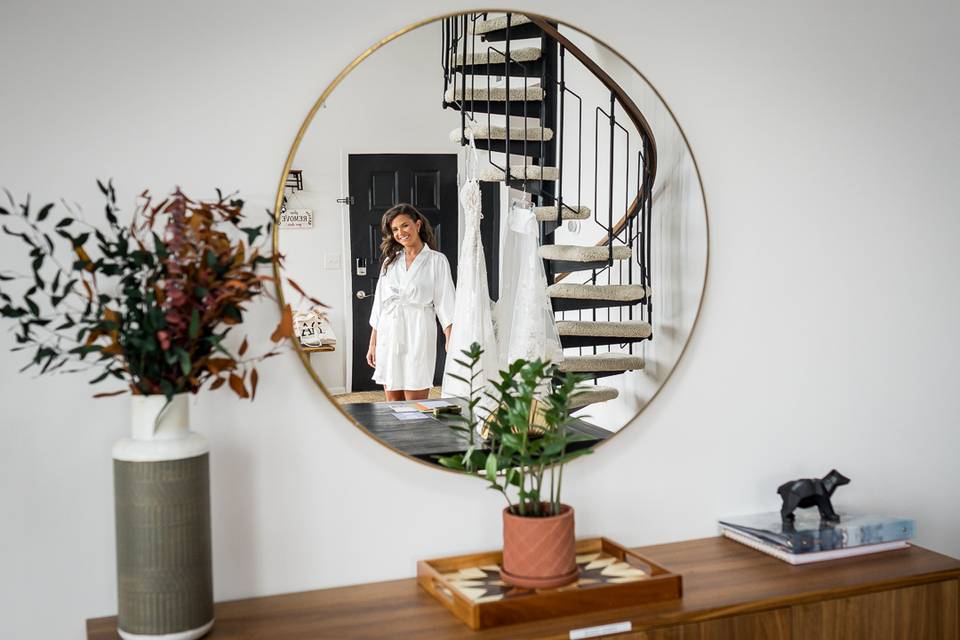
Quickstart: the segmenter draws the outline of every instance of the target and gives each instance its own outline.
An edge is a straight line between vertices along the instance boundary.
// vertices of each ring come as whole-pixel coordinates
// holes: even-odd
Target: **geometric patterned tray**
[[[620,545],[605,538],[592,538],[577,542],[577,564],[580,570],[579,581],[560,588],[531,590],[515,587],[502,581],[500,572],[501,551],[418,562],[418,583],[473,629],[478,629],[604,609],[677,598],[682,594],[681,578]]]
[[[471,601],[477,603],[493,602],[504,599],[514,599],[535,596],[537,591],[515,587],[504,582],[501,578],[499,565],[485,565],[465,568],[442,576],[449,586]],[[619,584],[639,581],[650,577],[646,570],[619,560],[613,555],[600,551],[577,556],[576,562],[580,570],[580,576],[577,582],[557,588],[561,590],[596,588],[609,584]]]

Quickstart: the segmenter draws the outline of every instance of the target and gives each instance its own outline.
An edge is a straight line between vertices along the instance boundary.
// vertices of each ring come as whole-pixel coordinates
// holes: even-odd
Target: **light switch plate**
[[[324,255],[324,268],[328,270],[336,270],[342,268],[341,254],[337,253],[328,253]]]

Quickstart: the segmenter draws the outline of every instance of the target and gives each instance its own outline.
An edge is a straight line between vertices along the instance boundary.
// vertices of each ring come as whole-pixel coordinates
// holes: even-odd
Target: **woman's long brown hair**
[[[403,246],[394,239],[391,227],[393,221],[400,215],[405,215],[411,218],[414,222],[421,221],[419,237],[429,249],[437,250],[435,237],[432,227],[426,217],[412,205],[407,203],[399,203],[386,211],[381,220],[381,227],[382,241],[380,247],[382,254],[382,268],[384,272],[403,251]]]

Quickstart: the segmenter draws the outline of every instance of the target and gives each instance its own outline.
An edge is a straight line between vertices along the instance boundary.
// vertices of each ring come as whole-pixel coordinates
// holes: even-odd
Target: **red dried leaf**
[[[93,264],[89,256],[83,248],[84,247],[75,247],[74,250],[78,257],[80,261],[84,262],[83,268],[87,271],[92,272],[94,269]]]
[[[238,354],[242,357],[246,352],[248,348],[248,342],[246,337],[244,337],[244,338],[239,349]]]
[[[101,349],[101,354],[114,355],[122,355],[123,351],[121,346],[115,342]]]
[[[247,284],[237,279],[233,279],[228,281],[223,285],[226,287],[230,287],[237,288],[243,290],[247,290]]]
[[[232,390],[241,398],[245,399],[249,397],[249,395],[246,389],[242,378],[234,373],[229,376],[229,383]]]
[[[278,342],[285,338],[291,338],[293,334],[292,308],[289,304],[284,307],[280,322],[271,336],[271,340],[274,342]]]
[[[236,363],[232,358],[209,358],[206,362],[206,366],[214,376],[225,370],[230,370],[235,367]]]
[[[329,307],[317,299],[311,296],[304,291],[293,279],[288,277],[287,280],[291,287],[303,297],[307,299],[314,304],[325,308],[329,308]]]
[[[215,390],[219,388],[225,384],[226,380],[227,379],[221,378],[216,378],[212,384],[210,388],[211,390]]]
[[[93,300],[94,296],[93,292],[89,284],[86,280],[80,280],[85,289],[87,294],[88,300]]]
[[[122,390],[108,392],[104,392],[98,393],[93,395],[94,398],[101,398],[115,396],[127,393],[126,389]]]
[[[256,369],[253,369],[250,374],[251,394],[251,400],[255,399],[258,382],[259,377]]]

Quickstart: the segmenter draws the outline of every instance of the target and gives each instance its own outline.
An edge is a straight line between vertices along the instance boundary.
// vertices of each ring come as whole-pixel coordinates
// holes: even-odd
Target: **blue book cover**
[[[824,551],[888,542],[907,540],[915,536],[915,521],[911,519],[871,515],[857,515],[841,513],[839,523],[821,522],[818,511],[814,509],[795,512],[796,520],[791,524],[782,524],[779,512],[748,515],[722,519],[718,522],[721,526],[740,531],[791,553],[804,553]]]

